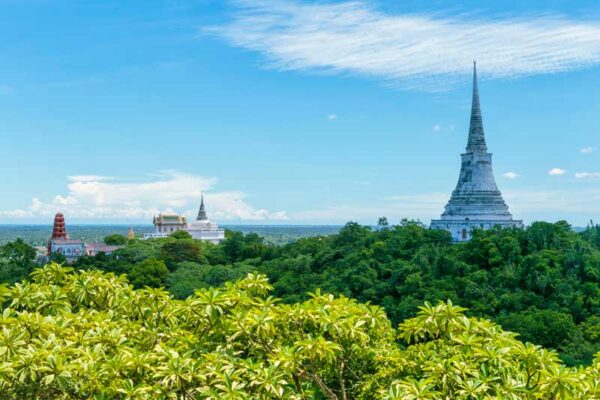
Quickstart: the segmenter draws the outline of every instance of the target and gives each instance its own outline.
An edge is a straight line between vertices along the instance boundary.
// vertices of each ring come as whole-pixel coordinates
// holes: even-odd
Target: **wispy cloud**
[[[219,181],[215,178],[210,178],[173,171],[164,171],[149,178],[151,179],[128,181],[96,175],[83,175],[69,176],[66,193],[58,194],[48,201],[44,201],[39,198],[33,198],[30,205],[19,209],[0,211],[0,218],[50,220],[57,211],[63,211],[69,218],[91,220],[119,221],[143,220],[150,222],[152,216],[162,211],[172,211],[181,212],[189,216],[195,215],[202,190],[206,193],[206,202],[210,212],[210,216],[216,220],[288,220],[287,214],[282,211],[273,212],[251,206],[247,201],[247,195],[239,191],[228,191],[218,192],[213,190]]]
[[[426,14],[387,14],[364,2],[356,1],[329,3],[306,3],[290,0],[240,0],[235,3],[239,6],[232,20],[226,24],[204,28],[205,32],[218,35],[233,45],[261,53],[266,57],[268,67],[283,70],[306,70],[329,73],[355,74],[382,79],[405,88],[436,90],[470,72],[471,62],[475,58],[481,65],[482,74],[487,78],[502,78],[567,71],[600,63],[600,23],[596,21],[573,20],[562,16],[542,15],[496,19],[476,15]]]
[[[580,151],[581,154],[590,154],[594,152],[596,150],[592,147],[588,146],[587,147],[583,147]]]
[[[548,173],[549,175],[554,176],[560,176],[565,174],[566,172],[566,170],[559,168],[554,168],[548,171]]]
[[[576,174],[575,172],[575,177],[578,179],[596,179],[600,178],[600,172],[577,172]]]
[[[506,172],[508,173],[504,173],[502,176],[508,179],[515,179],[519,177],[520,177],[520,175],[514,172]]]
[[[554,219],[561,218],[567,219],[571,216],[578,219],[570,222],[577,223],[584,223],[591,217],[600,214],[600,190],[528,190],[506,191],[503,195],[510,206],[514,216],[518,218],[524,218],[530,220],[544,219],[543,216]]]
[[[90,182],[99,181],[97,182],[104,181],[114,179],[113,177],[102,176],[98,175],[75,175],[73,176],[69,176],[67,177],[69,181],[74,182]]]
[[[338,119],[338,115],[336,114],[329,114],[327,117],[328,120],[332,121]]]

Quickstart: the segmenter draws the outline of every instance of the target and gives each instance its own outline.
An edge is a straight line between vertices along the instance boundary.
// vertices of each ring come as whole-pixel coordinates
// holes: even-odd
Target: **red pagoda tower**
[[[48,256],[51,252],[51,244],[52,240],[59,239],[67,239],[66,227],[65,224],[64,215],[60,212],[55,215],[54,221],[52,237],[48,240]]]

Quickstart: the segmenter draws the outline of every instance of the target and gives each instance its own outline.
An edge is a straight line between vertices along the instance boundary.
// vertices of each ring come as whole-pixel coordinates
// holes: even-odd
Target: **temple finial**
[[[128,240],[134,240],[135,238],[135,234],[133,226],[131,226],[129,231],[128,234]]]
[[[473,61],[473,83],[472,106],[470,124],[468,142],[466,149],[467,153],[486,153],[487,149],[484,132],[480,104],[478,86],[476,61]]]
[[[202,221],[208,220],[207,215],[205,209],[203,191],[201,194],[201,201],[200,208],[198,213],[197,220]]]

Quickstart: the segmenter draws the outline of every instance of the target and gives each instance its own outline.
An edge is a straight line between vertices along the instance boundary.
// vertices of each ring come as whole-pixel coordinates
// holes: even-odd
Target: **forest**
[[[379,226],[373,228],[349,222],[335,235],[303,238],[284,245],[269,244],[258,234],[228,231],[224,242],[218,245],[193,240],[184,232],[178,232],[166,239],[138,240],[128,241],[121,235],[106,236],[107,243],[121,243],[127,246],[114,254],[80,258],[72,267],[77,271],[100,271],[118,276],[125,274],[134,289],[165,288],[175,299],[184,300],[195,293],[242,279],[249,274],[265,275],[272,286],[272,294],[283,304],[300,304],[309,300],[316,290],[382,307],[393,328],[415,316],[424,303],[451,302],[466,308],[467,317],[488,319],[517,335],[518,340],[555,350],[566,366],[591,365],[595,354],[600,351],[600,227],[591,224],[584,232],[575,233],[566,222],[549,223],[537,222],[523,230],[495,229],[475,232],[473,240],[463,244],[453,244],[446,232],[427,229],[417,222],[405,221],[393,226],[381,218]],[[20,239],[0,247],[0,281],[10,284],[28,280],[35,269],[35,251]]]

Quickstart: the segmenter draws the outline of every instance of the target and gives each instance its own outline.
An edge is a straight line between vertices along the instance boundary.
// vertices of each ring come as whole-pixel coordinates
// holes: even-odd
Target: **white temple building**
[[[157,238],[164,238],[177,231],[183,230],[189,233],[193,239],[202,240],[217,244],[225,239],[225,230],[219,228],[218,224],[212,222],[208,219],[205,208],[203,195],[202,194],[200,208],[196,220],[188,224],[185,217],[177,214],[160,214],[154,217],[153,222],[155,228],[154,232],[144,234],[144,239]]]
[[[496,184],[492,167],[492,154],[488,153],[484,134],[477,81],[476,65],[474,65],[472,107],[467,147],[465,153],[461,155],[462,161],[460,173],[457,185],[440,219],[431,221],[430,229],[442,229],[450,232],[454,241],[469,241],[473,229],[487,229],[497,226],[523,228],[522,220],[514,220]]]
[[[204,198],[202,194],[200,208],[196,220],[190,223],[187,227],[187,232],[195,239],[207,241],[216,244],[225,239],[225,233],[224,229],[220,229],[218,225],[210,221],[207,216],[204,203]]]
[[[171,234],[177,231],[181,230],[185,230],[187,227],[187,221],[185,217],[177,214],[171,213],[161,213],[153,218],[154,232],[144,234],[144,239],[155,238],[160,238],[167,237]]]

